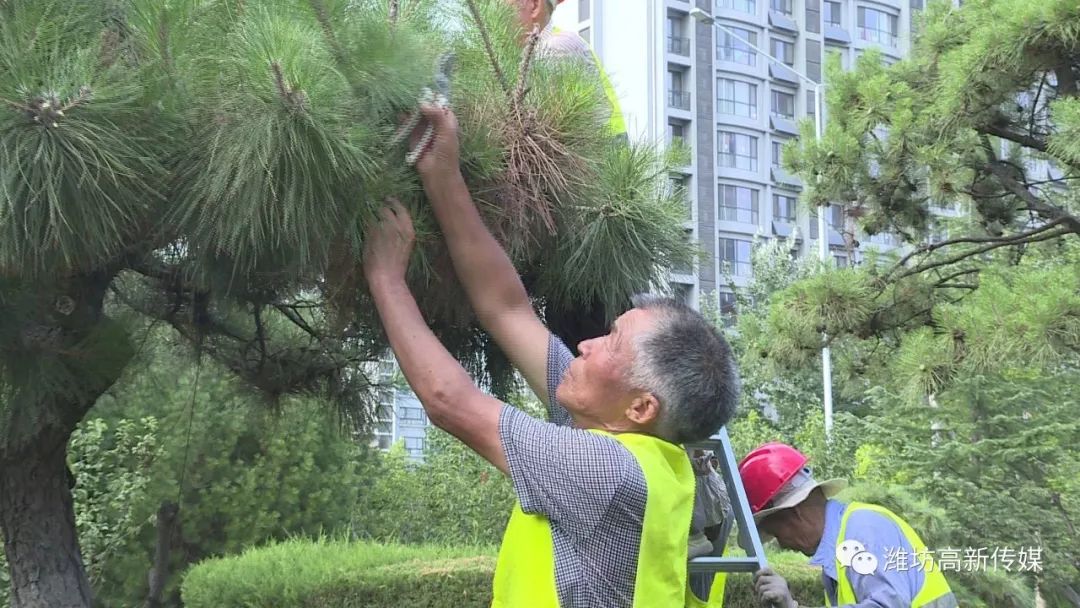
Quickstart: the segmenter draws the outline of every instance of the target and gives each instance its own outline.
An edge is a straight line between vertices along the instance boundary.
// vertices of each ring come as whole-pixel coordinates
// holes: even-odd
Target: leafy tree
[[[932,324],[933,308],[961,297],[978,285],[980,271],[995,253],[1018,259],[1035,243],[1075,239],[1080,232],[1080,210],[1075,180],[1080,171],[1080,145],[1075,135],[1080,126],[1080,8],[1069,0],[972,0],[959,5],[941,0],[929,3],[919,22],[909,58],[888,66],[879,52],[864,52],[853,70],[843,71],[834,56],[828,63],[825,88],[829,119],[820,142],[806,124],[799,144],[786,152],[787,165],[805,179],[804,201],[813,206],[831,203],[844,207],[848,244],[857,243],[856,226],[871,235],[886,232],[901,235],[907,248],[902,260],[868,256],[867,264],[881,264],[881,271],[864,275],[842,274],[824,277],[802,295],[792,293],[794,307],[783,320],[802,318],[795,341],[802,346],[818,341],[816,328],[829,328],[829,335],[854,333],[861,337]]]
[[[420,237],[410,281],[429,320],[454,353],[490,387],[506,388],[506,359],[475,329],[413,171],[402,161],[405,146],[393,143],[400,115],[414,110],[421,89],[435,85],[435,61],[445,49],[456,53],[452,100],[463,122],[463,168],[487,222],[501,238],[552,325],[580,306],[612,317],[632,291],[647,288],[665,265],[684,258],[678,201],[665,189],[666,161],[646,146],[614,144],[605,133],[605,100],[588,67],[576,63],[533,60],[534,44],[522,47],[512,12],[502,1],[448,3],[420,0],[268,0],[256,3],[137,0],[71,3],[54,0],[0,1],[0,365],[0,516],[15,606],[86,607],[93,596],[82,564],[66,463],[67,440],[100,397],[124,375],[139,349],[134,327],[148,319],[167,325],[200,355],[218,362],[274,404],[292,394],[327,396],[354,426],[363,426],[371,411],[362,365],[386,349],[359,276],[363,228],[385,196],[398,196],[413,209]],[[572,344],[574,328],[562,334]]]

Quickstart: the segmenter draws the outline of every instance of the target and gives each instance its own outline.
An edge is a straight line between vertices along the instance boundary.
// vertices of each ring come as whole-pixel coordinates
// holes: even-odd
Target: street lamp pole
[[[743,38],[729,28],[718,22],[715,17],[702,9],[694,7],[689,13],[696,21],[714,26],[775,63],[790,71],[811,87],[814,92],[815,120],[815,137],[820,141],[823,135],[823,121],[821,84],[798,72]],[[831,377],[831,354],[827,342],[823,340],[822,356],[823,400],[826,438],[830,439],[833,419],[833,411]],[[819,258],[824,263],[828,263],[829,257],[827,224],[824,210],[819,209],[817,218],[819,238]]]

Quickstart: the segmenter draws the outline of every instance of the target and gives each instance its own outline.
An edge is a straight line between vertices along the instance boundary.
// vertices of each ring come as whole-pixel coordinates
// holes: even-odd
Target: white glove
[[[769,568],[764,568],[754,573],[753,577],[754,589],[756,595],[764,608],[799,608],[792,596],[785,579],[777,574]]]

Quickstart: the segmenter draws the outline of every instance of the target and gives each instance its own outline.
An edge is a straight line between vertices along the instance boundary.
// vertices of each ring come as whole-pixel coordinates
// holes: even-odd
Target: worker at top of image
[[[534,28],[538,27],[541,31],[537,52],[540,57],[550,59],[577,59],[582,60],[595,69],[602,85],[610,109],[609,130],[612,136],[624,140],[628,135],[617,93],[599,59],[584,39],[575,32],[563,30],[553,25],[552,17],[558,5],[565,0],[506,0],[516,8],[522,30],[520,40],[524,43]]]

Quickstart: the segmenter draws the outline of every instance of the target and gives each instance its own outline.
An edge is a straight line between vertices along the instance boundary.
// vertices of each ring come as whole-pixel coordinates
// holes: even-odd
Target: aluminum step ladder
[[[752,573],[767,566],[766,556],[747,500],[746,493],[737,469],[737,463],[726,427],[722,427],[717,434],[706,440],[684,444],[686,448],[711,450],[719,461],[719,471],[726,485],[731,502],[731,508],[724,518],[721,531],[711,555],[698,557],[689,561],[688,569],[691,588],[700,599],[707,600],[716,573]],[[746,557],[725,557],[723,554],[732,526],[738,524],[737,543],[746,553]]]

